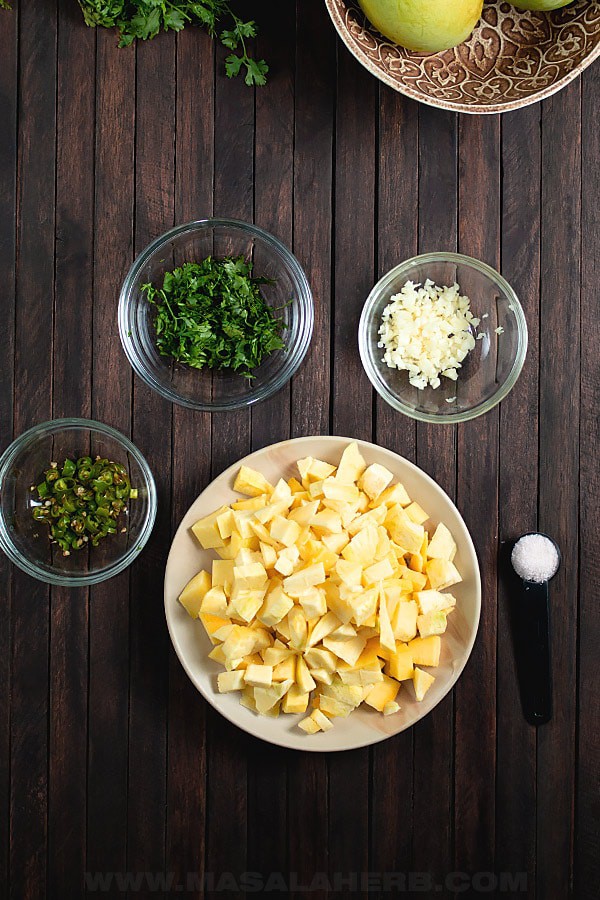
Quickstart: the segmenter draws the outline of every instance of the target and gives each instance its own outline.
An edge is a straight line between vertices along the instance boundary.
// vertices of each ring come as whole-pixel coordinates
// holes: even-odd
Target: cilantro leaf
[[[205,28],[211,37],[217,37],[227,49],[240,53],[228,56],[225,62],[225,69],[228,77],[238,76],[243,70],[246,85],[263,85],[268,68],[264,60],[254,60],[248,52],[246,41],[255,38],[257,31],[255,21],[245,21],[232,11],[229,0],[78,0],[87,26],[116,27],[119,32],[119,47],[130,46],[135,39],[150,40],[163,30],[181,31],[187,24],[198,25]],[[9,0],[0,0],[0,7],[10,8]]]
[[[154,328],[159,353],[191,368],[230,369],[250,379],[267,356],[276,350],[286,349],[281,334],[287,326],[265,300],[260,285],[271,284],[271,280],[252,276],[252,265],[242,257],[219,259],[209,257],[198,263],[186,263],[164,274],[161,288],[145,283],[141,289],[155,309]]]

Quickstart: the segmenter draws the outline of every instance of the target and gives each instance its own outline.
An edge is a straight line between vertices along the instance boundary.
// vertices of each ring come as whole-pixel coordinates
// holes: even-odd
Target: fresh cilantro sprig
[[[199,263],[186,263],[164,274],[161,289],[149,283],[141,287],[148,300],[156,309],[154,322],[157,348],[160,354],[193,368],[230,369],[249,378],[271,352],[285,347],[281,335],[286,325],[266,302],[261,293],[261,285],[273,283],[268,279],[252,276],[252,264],[241,257],[218,259],[208,257]]]
[[[232,10],[228,0],[79,0],[85,21],[89,26],[116,27],[119,32],[119,47],[129,46],[136,39],[152,39],[162,30],[180,31],[188,24],[204,26],[212,37],[217,37],[225,47],[232,51],[225,60],[226,73],[231,78],[243,72],[246,85],[261,85],[265,83],[268,66],[264,60],[255,60],[249,55],[246,40],[256,37],[256,24],[252,21],[244,21]],[[7,0],[0,0],[1,6]]]

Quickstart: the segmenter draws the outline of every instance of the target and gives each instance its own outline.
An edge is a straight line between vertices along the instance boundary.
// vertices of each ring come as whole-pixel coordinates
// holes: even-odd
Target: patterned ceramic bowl
[[[539,101],[566,86],[600,55],[600,3],[589,0],[579,0],[566,7],[547,13],[520,10],[506,2],[489,2],[485,4],[482,18],[468,40],[452,49],[433,54],[408,51],[385,38],[370,25],[355,0],[325,0],[329,13],[342,40],[355,57],[373,74],[386,84],[416,100],[445,109],[476,114],[508,111]]]

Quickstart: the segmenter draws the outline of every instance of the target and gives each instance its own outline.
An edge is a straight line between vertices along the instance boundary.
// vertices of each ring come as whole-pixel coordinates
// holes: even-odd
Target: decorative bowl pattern
[[[385,38],[370,24],[354,0],[325,0],[332,21],[345,45],[368,70],[386,84],[412,98],[430,105],[460,112],[489,114],[512,110],[541,100],[567,85],[600,55],[600,2],[581,0],[548,13],[520,10],[506,2],[486,2],[481,20],[468,40],[454,48],[434,54],[420,53],[404,49]]]

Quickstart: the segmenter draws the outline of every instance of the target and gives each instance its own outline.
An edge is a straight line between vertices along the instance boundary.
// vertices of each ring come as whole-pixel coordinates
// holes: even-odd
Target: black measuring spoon
[[[555,541],[544,533],[529,533],[513,542],[510,555],[510,561],[514,575],[512,588],[513,596],[513,618],[515,633],[515,645],[522,706],[526,720],[533,725],[540,725],[548,722],[552,715],[552,688],[550,646],[549,583],[559,569],[561,561],[560,551]],[[522,539],[534,536],[547,541],[556,552],[555,559],[542,571],[536,572],[535,577],[541,580],[532,580],[530,571],[516,550]]]

